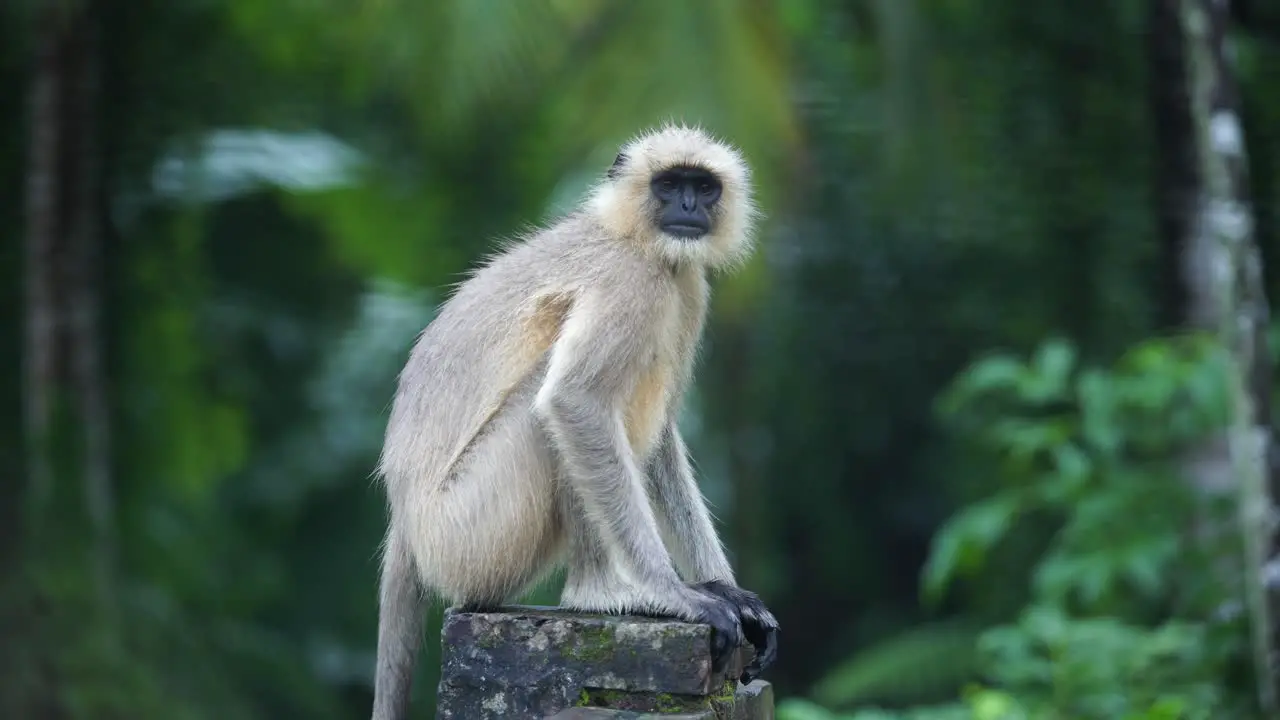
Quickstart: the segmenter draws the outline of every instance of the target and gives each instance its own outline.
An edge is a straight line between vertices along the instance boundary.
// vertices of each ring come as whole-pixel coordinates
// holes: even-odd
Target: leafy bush
[[[1177,472],[1182,451],[1224,425],[1230,409],[1225,375],[1227,356],[1208,338],[1193,336],[1141,342],[1107,369],[1080,367],[1073,346],[1060,340],[1047,341],[1027,361],[1005,354],[980,360],[961,374],[939,400],[940,416],[967,446],[989,456],[998,478],[990,494],[960,510],[937,533],[921,580],[926,600],[936,603],[955,581],[982,579],[992,552],[1020,526],[1035,524],[1052,530],[1030,573],[1030,602],[1013,622],[984,630],[977,638],[976,671],[983,681],[966,688],[959,702],[932,708],[835,714],[807,700],[787,700],[778,707],[781,720],[839,720],[973,718],[980,720],[1083,718],[1144,720],[1248,717],[1249,697],[1229,683],[1231,663],[1243,654],[1246,637],[1239,613],[1228,617],[1212,612],[1231,605],[1231,588],[1218,583],[1206,557],[1223,555],[1188,541],[1188,529],[1210,509]],[[837,678],[857,676],[846,668],[818,685],[829,705]],[[1007,572],[986,581],[1022,582]]]

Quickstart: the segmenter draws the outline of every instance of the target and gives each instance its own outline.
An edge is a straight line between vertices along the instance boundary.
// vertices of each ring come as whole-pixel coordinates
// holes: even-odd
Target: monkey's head
[[[610,233],[651,245],[673,262],[693,262],[719,268],[745,259],[749,255],[757,211],[753,202],[749,170],[739,151],[697,128],[668,124],[632,139],[622,147],[605,180],[596,189],[589,206]]]

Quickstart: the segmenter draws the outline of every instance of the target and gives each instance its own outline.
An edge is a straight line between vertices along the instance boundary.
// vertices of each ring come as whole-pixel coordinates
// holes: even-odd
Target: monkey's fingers
[[[714,675],[724,672],[732,658],[736,648],[725,633],[717,629],[712,632],[711,648],[712,658],[712,671]]]
[[[755,593],[720,581],[710,581],[693,585],[696,589],[705,594],[720,598],[735,608],[740,622],[744,639],[755,648],[755,656],[742,673],[740,680],[745,684],[756,678],[776,660],[778,621]]]
[[[725,672],[736,654],[744,639],[741,629],[725,623],[712,623],[711,649],[713,674],[719,674]]]
[[[744,641],[743,628],[736,608],[725,601],[708,595],[702,598],[698,621],[712,627],[711,640],[712,671],[717,674],[725,671],[737,650]]]
[[[753,623],[744,624],[744,634],[755,650],[755,655],[751,662],[745,667],[740,677],[740,681],[745,685],[757,678],[777,659],[777,638],[778,630],[777,626],[767,627]]]

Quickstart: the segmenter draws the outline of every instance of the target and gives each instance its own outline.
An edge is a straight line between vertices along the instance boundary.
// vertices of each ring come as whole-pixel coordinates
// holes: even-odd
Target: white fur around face
[[[674,263],[690,262],[717,269],[732,266],[744,261],[751,254],[754,229],[759,213],[754,204],[749,168],[739,151],[698,128],[674,124],[667,124],[638,136],[624,145],[621,152],[625,159],[613,179],[606,180],[596,187],[588,200],[589,208],[613,235],[654,243],[660,254]],[[724,186],[713,217],[711,233],[702,238],[691,240],[659,232],[652,223],[657,205],[649,187],[653,174],[677,166],[697,167],[713,172]]]

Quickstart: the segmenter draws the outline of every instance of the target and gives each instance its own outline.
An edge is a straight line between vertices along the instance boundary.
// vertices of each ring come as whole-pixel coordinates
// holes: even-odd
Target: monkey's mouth
[[[697,225],[682,223],[663,224],[663,230],[668,234],[685,239],[695,239],[704,236],[707,232],[707,228]]]

